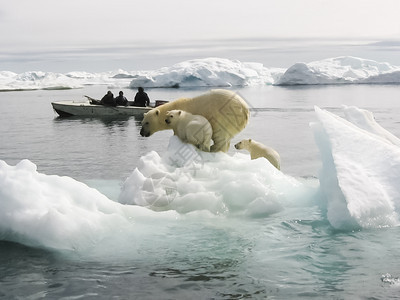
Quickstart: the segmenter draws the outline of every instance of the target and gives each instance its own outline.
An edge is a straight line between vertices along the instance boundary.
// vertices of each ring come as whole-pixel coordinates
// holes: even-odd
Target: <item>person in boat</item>
[[[119,94],[120,95],[116,97],[115,100],[117,106],[127,106],[128,102],[127,98],[124,96],[122,91],[120,91]]]
[[[133,104],[135,106],[142,106],[140,107],[150,106],[150,101],[148,96],[146,92],[145,93],[143,87],[138,87],[138,91],[135,96]]]
[[[104,96],[103,97],[100,102],[102,105],[109,106],[116,106],[116,102],[115,101],[114,96],[111,91],[108,91],[106,95]]]

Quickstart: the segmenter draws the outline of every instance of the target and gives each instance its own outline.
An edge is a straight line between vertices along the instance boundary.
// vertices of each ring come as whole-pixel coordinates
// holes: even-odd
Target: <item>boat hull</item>
[[[152,107],[121,106],[111,107],[112,106],[95,105],[88,102],[61,101],[57,102],[51,102],[53,108],[57,113],[60,117],[77,116],[92,116],[96,117],[111,116],[141,116],[145,113],[152,109]]]

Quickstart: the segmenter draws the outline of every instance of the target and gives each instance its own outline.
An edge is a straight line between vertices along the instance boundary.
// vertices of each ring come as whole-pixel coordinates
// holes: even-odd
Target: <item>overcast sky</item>
[[[1,38],[0,51],[42,47],[88,46],[105,45],[116,43],[131,45],[138,41],[174,41],[206,39],[256,37],[267,38],[273,37],[286,38],[300,37],[341,38],[345,37],[361,39],[369,38],[386,39],[398,39],[400,35],[400,0],[249,0],[245,1],[227,0],[204,0],[200,1],[180,0],[157,1],[153,0],[34,0],[0,0],[0,34]]]
[[[31,70],[64,71],[79,70],[105,71],[120,68],[131,70],[160,68],[185,60],[210,56],[261,62],[268,66],[287,67],[296,62],[305,62],[343,55],[356,56],[400,65],[397,50],[400,45],[400,0],[204,0],[198,1],[180,0],[0,0],[0,70],[10,70],[16,72]],[[378,49],[367,46],[383,40],[391,41]]]

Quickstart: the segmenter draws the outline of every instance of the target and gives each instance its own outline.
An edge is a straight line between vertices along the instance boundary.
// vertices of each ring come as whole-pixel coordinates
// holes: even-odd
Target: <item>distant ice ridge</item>
[[[189,60],[176,64],[172,66],[150,71],[129,71],[121,70],[98,73],[83,72],[70,72],[65,74],[46,72],[27,72],[19,74],[6,71],[0,72],[0,91],[10,90],[55,89],[79,88],[86,85],[106,85],[110,88],[135,88],[139,86],[150,88],[190,87],[235,87],[265,85],[307,85],[330,84],[400,84],[400,67],[381,62],[348,56],[344,56],[307,63],[297,63],[287,69],[279,68],[269,68],[258,62],[243,62],[221,58],[209,58]]]
[[[319,177],[321,190],[326,198],[327,217],[332,226],[338,229],[371,228],[390,227],[399,225],[400,201],[400,140],[376,123],[371,112],[353,107],[344,107],[345,120],[329,112],[315,107],[316,113],[319,121],[311,125],[322,156],[323,167]]]
[[[38,72],[26,72],[18,74],[12,72],[4,71],[0,73],[0,91],[25,90],[50,89],[70,89],[83,87],[80,82],[63,74],[58,73],[46,72],[36,71]]]
[[[147,87],[187,87],[208,86],[213,87],[220,86],[224,87],[239,86],[270,85],[306,85],[329,84],[361,84],[372,83],[376,84],[395,83],[400,83],[400,68],[389,64],[355,57],[344,56],[307,63],[296,63],[287,70],[279,68],[268,68],[259,63],[243,62],[217,58],[211,58],[191,60],[180,63],[173,66],[146,73],[133,79],[130,84],[132,88],[140,86]]]
[[[106,85],[111,88],[128,87],[130,80],[134,76],[123,70],[99,73],[79,72],[70,72],[65,74],[50,72],[34,71],[17,74],[17,73],[6,71],[0,71],[0,91],[36,90],[49,89],[49,90],[66,89],[72,89],[81,88],[86,85]]]
[[[145,87],[218,87],[247,86],[273,84],[280,76],[284,71],[284,69],[272,68],[266,68],[261,63],[249,62],[241,62],[237,60],[231,60],[220,58],[206,58],[204,59],[196,59],[182,62],[169,67],[162,68],[148,73],[133,79],[130,84],[131,88],[142,86]]]
[[[296,85],[341,84],[365,84],[370,83],[375,84],[400,83],[400,67],[393,66],[387,63],[382,63],[371,60],[347,56],[331,58],[306,64],[307,63],[297,63],[290,67],[274,84],[277,85]]]

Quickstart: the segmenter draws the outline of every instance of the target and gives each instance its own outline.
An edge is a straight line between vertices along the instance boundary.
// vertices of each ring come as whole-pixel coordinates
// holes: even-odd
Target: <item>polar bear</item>
[[[244,149],[249,151],[251,156],[251,159],[255,159],[260,157],[264,157],[265,158],[274,166],[279,170],[280,170],[280,156],[277,151],[271,148],[264,145],[263,144],[251,139],[245,139],[235,144],[235,148],[239,150]]]
[[[212,128],[212,135],[213,145],[210,147],[212,152],[222,151],[227,152],[229,148],[231,139],[238,133],[244,129],[248,122],[249,118],[249,109],[247,104],[238,94],[228,90],[220,89],[216,89],[193,98],[182,98],[164,104],[155,108],[144,114],[142,122],[142,127],[140,131],[141,135],[147,137],[158,131],[171,129],[165,121],[167,112],[176,109],[185,111],[197,115],[201,115],[207,119],[210,123]]]
[[[190,143],[194,145],[201,150],[209,152],[210,150],[212,133],[212,129],[211,125],[208,120],[204,117],[199,115],[194,115],[188,112],[180,110],[173,110],[167,112],[165,121],[173,130],[175,135],[177,135],[182,141],[186,143]]]

